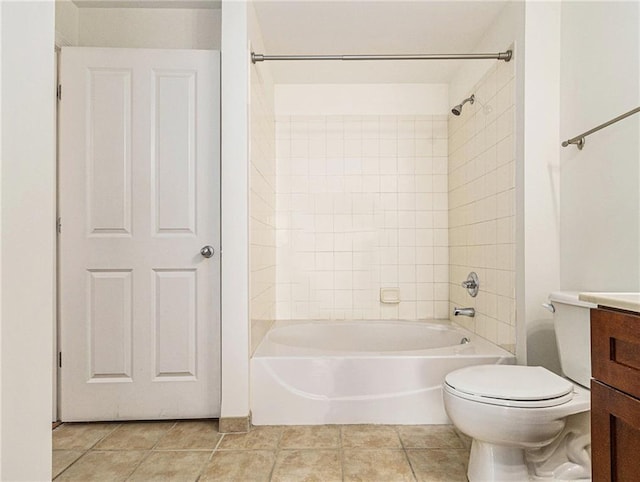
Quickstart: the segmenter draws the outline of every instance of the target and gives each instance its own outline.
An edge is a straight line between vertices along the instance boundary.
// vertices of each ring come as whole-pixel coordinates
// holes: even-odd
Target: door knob
[[[210,258],[214,255],[215,251],[213,247],[209,245],[205,246],[200,250],[201,255],[206,258]]]

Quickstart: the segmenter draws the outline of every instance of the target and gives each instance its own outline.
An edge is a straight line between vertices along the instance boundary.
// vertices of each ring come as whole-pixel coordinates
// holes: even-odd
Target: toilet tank
[[[550,293],[549,300],[555,309],[553,316],[557,343],[561,366],[564,375],[579,384],[587,388],[590,388],[591,368],[590,323],[590,309],[598,306],[594,304],[578,300],[578,292],[566,291]]]

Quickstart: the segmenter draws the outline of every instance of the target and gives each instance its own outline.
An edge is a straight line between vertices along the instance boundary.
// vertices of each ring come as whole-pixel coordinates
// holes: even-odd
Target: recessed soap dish
[[[380,302],[388,304],[396,304],[400,303],[400,292],[399,288],[380,288]]]

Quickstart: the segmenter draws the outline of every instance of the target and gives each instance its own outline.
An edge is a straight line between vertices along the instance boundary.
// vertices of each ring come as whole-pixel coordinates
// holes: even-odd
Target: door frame
[[[59,357],[60,315],[59,290],[60,279],[59,260],[60,256],[58,239],[59,229],[59,171],[60,167],[59,148],[59,94],[58,87],[60,84],[60,58],[61,48],[73,46],[61,33],[55,30],[54,49],[55,53],[54,60],[54,74],[55,84],[54,88],[55,142],[55,218],[56,222],[55,226],[54,249],[55,253],[54,260],[54,272],[55,276],[53,297],[54,301],[53,332],[53,344],[52,369],[53,385],[52,422],[60,422],[60,417],[59,405],[60,397],[59,384],[60,374]]]

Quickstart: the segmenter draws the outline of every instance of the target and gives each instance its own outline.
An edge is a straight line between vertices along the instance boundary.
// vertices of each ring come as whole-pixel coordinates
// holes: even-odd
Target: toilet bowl
[[[483,481],[525,481],[529,479],[529,471],[525,458],[525,449],[533,449],[547,446],[555,440],[563,430],[568,416],[587,411],[590,407],[589,391],[541,367],[501,365],[479,365],[454,371],[445,378],[443,394],[446,412],[455,426],[473,439],[469,461],[468,476],[470,482]]]
[[[596,306],[578,300],[578,292],[554,292],[549,297],[550,303],[545,304],[553,313],[555,331],[563,377],[540,366],[484,365],[467,367],[447,374],[443,387],[444,407],[451,421],[459,430],[473,439],[471,449],[467,475],[470,482],[546,480],[589,480],[591,467],[589,418],[579,414],[590,411],[590,332],[589,309]]]

